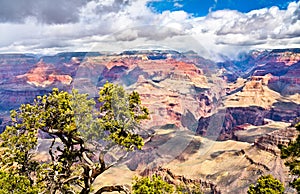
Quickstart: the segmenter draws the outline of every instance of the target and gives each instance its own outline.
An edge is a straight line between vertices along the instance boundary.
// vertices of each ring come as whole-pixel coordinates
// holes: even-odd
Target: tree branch
[[[85,152],[82,152],[82,156],[85,161],[87,162],[90,167],[93,167],[95,165],[91,160],[86,154]]]
[[[129,194],[130,192],[128,188],[126,186],[122,185],[116,185],[112,186],[105,186],[101,188],[96,192],[94,193],[97,194],[102,194],[104,192],[111,192],[115,191],[120,192],[124,192],[125,194]]]
[[[55,140],[54,136],[50,135],[53,139],[53,140],[49,148],[49,153],[51,157],[52,161],[54,161],[55,160],[53,154],[52,149],[54,145],[55,141]]]

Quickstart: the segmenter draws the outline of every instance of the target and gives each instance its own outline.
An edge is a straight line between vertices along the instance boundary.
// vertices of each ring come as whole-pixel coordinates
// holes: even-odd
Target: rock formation
[[[209,117],[201,117],[199,120],[198,127],[196,131],[199,134],[205,136],[210,136],[216,139],[223,140],[232,139],[236,139],[234,135],[235,130],[241,130],[235,127],[245,124],[249,124],[257,126],[266,124],[265,119],[270,119],[275,121],[279,121],[292,122],[294,118],[300,117],[300,105],[294,104],[288,109],[283,105],[288,106],[287,104],[283,103],[273,107],[270,109],[265,109],[261,107],[229,107],[224,110],[220,110],[216,113]]]
[[[299,55],[299,49],[264,51],[254,51],[249,54],[241,55],[240,60],[228,62],[219,63],[218,66],[224,69],[223,75],[227,78],[226,76],[232,73],[237,75],[234,79],[227,79],[227,81],[235,81],[228,84],[226,91],[227,96],[223,97],[223,107],[210,115],[200,118],[197,130],[198,134],[210,136],[213,138],[222,140],[231,139],[236,139],[233,131],[240,130],[237,126],[245,124],[258,125],[264,125],[264,119],[270,119],[276,121],[292,122],[294,118],[299,117],[300,103],[300,99],[298,94],[300,90],[299,77],[300,68]],[[217,120],[225,121],[217,125],[213,124]],[[240,76],[245,79],[237,79]]]
[[[288,146],[289,143],[296,140],[298,134],[297,130],[293,127],[289,127],[283,129],[277,130],[271,133],[264,135],[261,137],[255,140],[254,145],[259,148],[266,151],[270,152],[276,155],[280,156],[280,150],[277,145],[281,145]]]
[[[121,54],[92,52],[94,53],[79,52],[61,53],[51,56],[41,56],[29,54],[4,54],[0,56],[0,132],[9,121],[9,110],[18,108],[20,104],[29,103],[38,95],[43,95],[49,92],[54,87],[69,91],[74,87],[81,92],[88,93],[96,99],[99,88],[107,81],[122,84],[128,92],[134,90],[140,93],[143,104],[149,108],[151,120],[141,124],[154,135],[146,143],[142,150],[131,154],[124,162],[121,170],[131,175],[136,172],[141,172],[147,169],[154,173],[160,165],[168,165],[169,170],[162,168],[156,172],[164,175],[179,179],[199,184],[211,191],[217,192],[216,187],[225,193],[234,193],[245,192],[247,186],[252,183],[263,173],[272,173],[286,182],[287,173],[282,161],[278,155],[277,144],[290,142],[296,136],[292,128],[279,128],[291,122],[296,117],[300,117],[300,74],[299,49],[284,49],[280,50],[251,51],[247,54],[241,54],[237,60],[218,63],[205,59],[193,52],[180,53],[176,51],[166,50],[137,50],[125,51]],[[131,176],[126,183],[131,184]],[[188,176],[178,176],[174,174],[190,175]],[[199,134],[208,138],[196,136]]]

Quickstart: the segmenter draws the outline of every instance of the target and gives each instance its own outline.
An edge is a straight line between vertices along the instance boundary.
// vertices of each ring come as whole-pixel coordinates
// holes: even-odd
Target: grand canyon
[[[88,93],[91,98],[97,98],[99,89],[108,81],[122,85],[128,91],[136,91],[141,95],[142,104],[148,108],[150,113],[150,119],[142,123],[143,128],[152,136],[145,136],[145,145],[142,149],[131,153],[97,181],[97,185],[118,183],[131,185],[133,175],[141,175],[158,174],[173,180],[177,177],[200,183],[205,193],[245,193],[250,185],[262,174],[271,174],[287,185],[291,178],[287,168],[280,156],[279,144],[286,145],[297,137],[297,132],[293,126],[296,118],[300,116],[300,49],[253,50],[239,55],[236,59],[229,59],[218,62],[203,58],[194,51],[182,52],[164,49],[158,50],[143,49],[139,50],[127,50],[120,53],[98,52],[68,52],[51,55],[21,54],[0,54],[0,114],[1,132],[10,121],[9,111],[16,108],[25,103],[31,103],[36,96],[47,94],[55,87],[67,91],[77,89],[82,93]],[[47,138],[41,135],[38,149],[43,157],[48,157],[44,150],[48,143]],[[120,178],[114,179],[118,171],[124,175]],[[288,192],[296,192],[291,188],[287,187]]]

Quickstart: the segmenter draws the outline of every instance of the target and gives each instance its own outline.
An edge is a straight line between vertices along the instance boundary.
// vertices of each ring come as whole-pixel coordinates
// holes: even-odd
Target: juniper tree
[[[56,89],[47,95],[37,97],[32,104],[21,105],[20,109],[11,111],[11,123],[1,135],[0,180],[0,187],[3,182],[9,179],[5,188],[9,191],[15,193],[22,193],[25,187],[27,192],[32,193],[77,193],[86,194],[91,192],[93,184],[96,178],[111,167],[115,163],[107,164],[104,158],[105,154],[110,152],[110,148],[123,148],[128,151],[136,149],[141,149],[143,145],[143,140],[139,134],[140,127],[139,126],[140,121],[148,118],[148,110],[141,105],[139,94],[136,91],[129,94],[120,86],[109,83],[106,83],[99,92],[99,100],[100,108],[96,111],[94,99],[89,99],[87,94],[80,94],[75,89],[70,93]],[[51,159],[47,162],[39,162],[33,158],[34,154],[33,150],[36,149],[38,142],[38,133],[43,133],[50,137],[52,141],[48,151]],[[105,191],[121,191],[128,192],[128,189],[122,185],[117,185],[113,186],[103,186],[94,193],[101,193]],[[96,153],[88,145],[89,142],[98,143],[102,149],[96,162],[90,158]]]
[[[263,175],[258,178],[256,185],[250,185],[250,186],[247,192],[249,194],[283,194],[285,189],[283,184],[277,179],[276,179],[271,175]]]

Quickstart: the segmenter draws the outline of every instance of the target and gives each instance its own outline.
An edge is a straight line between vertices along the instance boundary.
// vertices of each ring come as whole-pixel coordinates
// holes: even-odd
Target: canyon
[[[117,181],[130,185],[132,176],[138,174],[142,175],[154,173],[163,174],[173,173],[202,184],[208,192],[235,193],[245,192],[250,184],[255,182],[259,175],[266,173],[272,174],[287,184],[289,180],[288,172],[280,155],[277,145],[287,143],[294,140],[298,133],[291,125],[294,119],[300,116],[300,49],[279,49],[275,50],[259,50],[241,54],[238,59],[216,62],[205,59],[194,52],[183,53],[171,50],[132,50],[118,53],[82,52],[59,53],[51,56],[42,56],[31,54],[0,54],[0,114],[1,132],[9,122],[9,111],[16,108],[25,103],[31,103],[36,96],[46,94],[56,87],[62,90],[70,91],[76,89],[83,93],[88,93],[91,97],[96,99],[100,88],[108,81],[122,85],[127,91],[136,91],[140,94],[142,102],[150,111],[150,120],[146,121],[141,126],[153,135],[145,141],[145,145],[142,150],[130,153],[127,158],[105,175],[106,180],[99,180],[99,185],[113,180],[114,173],[123,172],[124,177]]]

